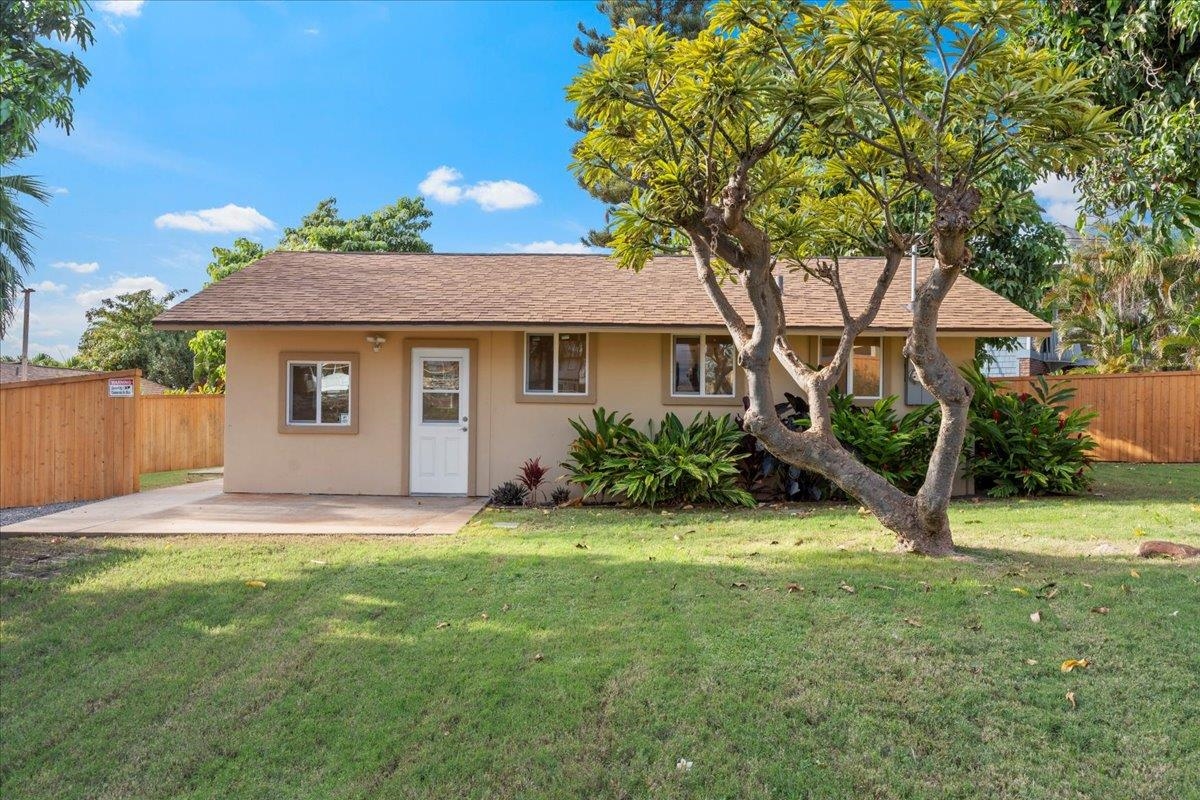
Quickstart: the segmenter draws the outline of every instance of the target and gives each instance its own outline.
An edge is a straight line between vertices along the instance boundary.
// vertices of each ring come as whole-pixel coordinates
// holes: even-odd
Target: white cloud
[[[1033,186],[1033,193],[1041,204],[1046,215],[1055,221],[1074,228],[1079,212],[1079,197],[1074,181],[1054,175],[1050,175]]]
[[[507,247],[514,252],[538,254],[585,254],[598,252],[595,248],[586,245],[581,242],[558,242],[551,240],[545,240],[526,243],[507,243]]]
[[[139,17],[146,0],[100,0],[96,4],[96,8],[103,13],[121,17]]]
[[[208,233],[245,233],[275,228],[275,223],[254,208],[228,204],[223,207],[192,211],[165,213],[154,220],[155,227],[162,229],[175,229]]]
[[[69,189],[65,187],[58,186],[49,187],[49,192],[54,195],[69,195]]]
[[[307,35],[312,36],[316,36],[320,34],[320,29],[316,27],[308,27],[310,28],[305,28],[303,32]]]
[[[167,293],[167,286],[154,276],[138,276],[136,277],[120,277],[111,282],[108,286],[81,291],[75,295],[75,299],[80,306],[93,307],[102,300],[115,297],[119,295],[145,290],[149,290],[156,295],[161,295]]]
[[[99,270],[100,266],[98,262],[55,261],[51,265],[53,268],[64,269],[80,274],[84,274],[93,273]]]
[[[31,288],[38,292],[53,293],[60,293],[66,289],[65,284],[57,284],[49,280],[45,280],[35,284],[31,284],[29,288]]]
[[[418,188],[424,196],[445,204],[457,204],[467,199],[477,203],[486,212],[518,209],[538,204],[542,198],[529,187],[513,180],[482,181],[469,185],[459,185],[463,175],[455,168],[443,165],[429,172]]]

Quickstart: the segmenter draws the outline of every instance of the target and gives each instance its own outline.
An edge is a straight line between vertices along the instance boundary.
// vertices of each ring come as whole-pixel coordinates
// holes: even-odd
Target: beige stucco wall
[[[594,405],[633,414],[640,424],[672,411],[686,420],[699,411],[723,413],[740,409],[740,405],[664,403],[668,369],[664,355],[666,334],[657,332],[593,332],[591,375],[596,394],[595,403],[518,401],[522,334],[514,331],[313,330],[245,329],[228,332],[225,487],[227,491],[370,494],[404,494],[407,490],[408,451],[405,442],[411,346],[436,341],[472,342],[472,446],[471,492],[484,495],[496,484],[512,478],[523,459],[536,456],[555,466],[550,475],[562,476],[561,462],[574,435],[568,420],[590,414]],[[280,353],[297,351],[359,354],[357,435],[280,432]],[[903,395],[902,339],[885,338],[884,394]],[[943,339],[942,346],[957,363],[969,362],[975,350],[972,338]],[[793,344],[803,357],[815,358],[815,341],[810,337],[794,337]],[[797,389],[778,366],[774,372],[775,394]],[[368,333],[382,333],[388,340],[377,354],[365,340]]]

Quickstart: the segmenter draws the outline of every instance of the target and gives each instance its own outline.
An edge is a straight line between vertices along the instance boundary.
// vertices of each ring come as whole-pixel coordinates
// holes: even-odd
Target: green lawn
[[[189,482],[189,474],[196,471],[185,469],[151,473],[143,473],[140,477],[140,491],[145,491],[181,485]],[[218,476],[212,476],[198,477],[197,480],[208,480]]]
[[[634,512],[612,509],[486,512],[458,536],[411,539],[329,538],[173,538],[88,541],[59,575],[3,579],[0,639],[0,795],[18,798],[866,797],[1200,798],[1200,565],[1133,559],[1142,536],[1200,544],[1200,466],[1099,467],[1098,498],[958,503],[951,514],[965,559],[935,561],[891,553],[892,538],[854,508],[827,506],[743,512]],[[1089,659],[1089,668],[1061,673],[1067,658]]]

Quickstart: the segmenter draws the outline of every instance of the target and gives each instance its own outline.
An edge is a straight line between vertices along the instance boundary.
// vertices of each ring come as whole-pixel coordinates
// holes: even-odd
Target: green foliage
[[[30,240],[37,227],[31,214],[22,207],[22,198],[46,204],[51,196],[37,179],[13,173],[13,162],[36,151],[36,131],[47,121],[70,133],[73,123],[73,93],[83,88],[91,75],[76,54],[55,48],[54,42],[84,50],[93,42],[92,24],[85,15],[86,5],[79,0],[29,0],[25,2],[5,1],[0,9],[0,336],[4,335],[13,316],[17,298],[24,286],[24,274],[34,267]]]
[[[238,237],[230,248],[220,247],[212,248],[213,259],[206,268],[209,278],[207,286],[211,285],[243,269],[266,255],[268,251],[260,244],[243,237]]]
[[[592,426],[582,419],[570,421],[578,435],[563,466],[569,471],[571,480],[584,488],[584,498],[600,495],[623,498],[632,505],[653,507],[666,503],[711,503],[719,505],[754,505],[754,499],[738,485],[737,461],[743,456],[736,453],[742,435],[736,423],[728,416],[697,415],[690,424],[684,425],[675,414],[667,414],[656,433],[651,422],[648,435],[634,427],[632,417],[598,408],[593,410]]]
[[[190,388],[169,388],[164,391],[164,394],[173,395],[186,395],[190,394],[213,395],[221,395],[225,393],[223,384],[200,383]]]
[[[915,493],[925,478],[928,463],[936,442],[939,413],[936,403],[920,407],[901,416],[897,415],[893,407],[898,398],[894,396],[882,398],[869,407],[856,405],[851,396],[842,394],[835,389],[832,395],[833,409],[831,420],[835,437],[862,463],[905,492]]]
[[[972,279],[1025,309],[1037,314],[1048,315],[1042,308],[1042,299],[1070,257],[1065,237],[1059,225],[1046,219],[1030,190],[1036,181],[1032,173],[1015,165],[1007,165],[988,182],[996,201],[970,241],[973,257],[968,274]]]
[[[583,185],[601,191],[615,176],[635,188],[611,218],[612,248],[620,266],[639,269],[684,231],[698,235],[733,175],[746,174],[745,219],[764,234],[772,255],[792,262],[830,253],[879,252],[897,235],[897,214],[915,202],[931,207],[930,193],[971,189],[982,194],[981,219],[993,214],[1006,197],[991,179],[1002,167],[1015,166],[1034,176],[1075,166],[1106,144],[1114,128],[1108,113],[1089,102],[1090,83],[1073,65],[1058,65],[1052,51],[1026,47],[1008,32],[1032,23],[1028,3],[1010,0],[984,5],[966,2],[892,6],[869,0],[821,5],[726,0],[710,7],[710,26],[692,39],[649,27],[623,26],[608,41],[608,49],[586,66],[567,90],[588,130],[574,150],[573,169]]]
[[[395,203],[349,220],[340,218],[335,197],[319,201],[314,211],[304,216],[299,226],[286,228],[276,249],[283,250],[353,252],[431,252],[433,247],[420,236],[429,227],[432,215],[421,198],[400,197]],[[188,345],[195,355],[195,379],[197,383],[225,384],[225,331],[199,331]],[[245,238],[237,238],[231,247],[212,248],[213,259],[207,267],[209,286],[237,272],[272,252],[260,244]]]
[[[553,505],[560,506],[568,502],[570,499],[571,494],[569,488],[564,486],[560,486],[553,489],[550,494],[550,500]]]
[[[835,389],[831,394],[831,423],[835,438],[863,464],[906,492],[915,492],[921,485],[936,442],[939,411],[936,403],[920,407],[900,416],[893,407],[899,398],[892,396],[885,397],[868,406],[856,405],[853,397]],[[819,475],[805,471],[776,459],[752,435],[746,435],[740,445],[745,457],[740,464],[744,486],[762,500],[816,500],[845,496],[835,485]],[[787,402],[777,405],[776,410],[784,424],[796,431],[807,430],[811,425],[804,400],[786,393]]]
[[[705,0],[602,0],[596,4],[597,10],[607,18],[613,32],[632,20],[639,26],[660,27],[672,34],[692,39],[707,27],[704,12]],[[616,205],[631,201],[634,187],[630,182],[617,175],[611,175],[606,181],[590,184],[580,181],[580,186],[597,199],[607,204],[606,221],[611,222]],[[580,35],[572,44],[577,53],[590,59],[607,51],[611,33],[604,33],[581,22],[577,25]],[[611,234],[605,230],[589,230],[582,240],[586,244],[597,247],[608,247],[611,243]],[[589,127],[587,121],[574,117],[568,120],[568,127],[583,134]]]
[[[1136,224],[1149,216],[1156,239],[1169,235],[1171,228],[1200,228],[1200,4],[1193,0],[1042,0],[1042,12],[1031,32],[1033,40],[1057,52],[1062,62],[1079,64],[1084,74],[1093,77],[1098,99],[1108,107],[1120,109],[1119,121],[1126,132],[1117,145],[1098,154],[1078,173],[1080,189],[1088,210],[1097,217],[1108,217],[1111,209],[1121,211],[1124,224]]]
[[[83,369],[105,370],[141,369],[144,377],[171,388],[183,388],[191,384],[193,372],[192,354],[188,347],[189,333],[185,331],[155,331],[151,322],[181,293],[169,292],[160,299],[154,297],[148,289],[102,300],[99,306],[86,312],[87,326],[79,343],[78,364]]]
[[[339,218],[335,197],[320,201],[314,211],[304,217],[297,228],[286,228],[278,249],[287,250],[315,250],[345,252],[431,252],[432,248],[420,235],[429,227],[432,214],[421,197],[401,197],[394,203],[352,219]]]
[[[200,330],[188,342],[188,347],[193,355],[193,378],[196,384],[205,385],[224,386],[226,370],[225,362],[226,356],[226,337],[224,331],[214,330]]]
[[[1178,236],[1152,240],[1144,229],[1145,236],[1121,236],[1112,230],[1108,239],[1093,238],[1074,255],[1073,261],[1046,296],[1046,307],[1057,312],[1057,324],[1063,344],[1079,345],[1085,355],[1096,362],[1095,371],[1103,373],[1191,369],[1200,368],[1200,244]]]
[[[523,505],[528,495],[528,490],[516,482],[508,481],[499,485],[492,490],[490,501],[493,505],[507,507]]]
[[[22,196],[43,204],[49,201],[50,195],[41,182],[29,176],[10,174],[5,163],[0,172],[0,338],[5,333],[18,305],[17,300],[24,287],[23,273],[34,269],[33,254],[30,238],[36,234],[37,225],[32,216],[21,204]]]
[[[86,17],[87,5],[80,0],[27,0],[23,2],[5,2],[0,17],[0,112],[0,161],[6,168],[11,161],[28,155],[36,149],[36,131],[48,121],[70,133],[73,123],[73,93],[83,88],[91,75],[75,53],[55,48],[54,42],[84,51],[93,43],[93,23]]]
[[[1044,377],[1039,376],[1032,393],[1014,393],[1001,391],[975,368],[963,371],[975,392],[971,406],[966,465],[976,482],[976,489],[994,497],[1007,497],[1016,495],[1070,494],[1082,491],[1090,484],[1088,452],[1097,445],[1087,432],[1089,423],[1097,415],[1088,409],[1068,409],[1065,403],[1075,394],[1071,388],[1050,388]]]

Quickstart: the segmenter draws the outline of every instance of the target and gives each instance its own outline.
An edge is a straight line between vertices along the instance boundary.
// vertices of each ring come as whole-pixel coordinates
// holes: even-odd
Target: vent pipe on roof
[[[915,244],[911,248],[910,293],[910,305],[915,306],[916,287],[917,281],[918,259],[917,248]]]

